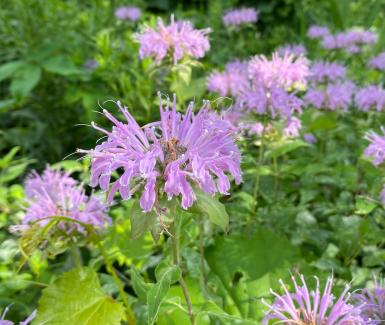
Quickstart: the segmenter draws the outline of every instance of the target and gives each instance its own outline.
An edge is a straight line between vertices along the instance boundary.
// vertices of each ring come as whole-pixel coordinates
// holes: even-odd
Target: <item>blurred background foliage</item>
[[[50,264],[36,251],[29,261],[29,269],[23,268],[15,273],[18,245],[16,239],[6,229],[20,217],[23,200],[22,181],[30,168],[41,170],[48,163],[64,168],[86,182],[87,163],[63,159],[80,148],[92,148],[98,136],[90,126],[91,121],[108,126],[100,112],[102,108],[116,109],[112,101],[121,100],[140,123],[145,124],[159,117],[156,92],[180,94],[185,102],[195,99],[198,104],[205,97],[216,98],[206,92],[206,77],[212,69],[221,69],[228,61],[261,53],[268,54],[281,44],[302,42],[307,46],[310,58],[322,58],[329,54],[304,37],[310,24],[326,24],[333,32],[356,26],[370,28],[378,33],[379,41],[373,49],[375,53],[385,49],[385,0],[351,0],[177,1],[130,1],[129,5],[137,5],[145,12],[139,23],[118,22],[113,13],[118,6],[129,4],[125,1],[107,0],[13,0],[0,3],[0,167],[0,306],[14,304],[10,313],[11,318],[19,320],[29,313],[36,303],[41,287],[50,282],[54,274],[70,269],[71,257],[60,253]],[[375,168],[360,156],[366,143],[362,138],[364,132],[371,128],[378,129],[385,121],[383,116],[357,113],[348,116],[330,112],[323,114],[309,109],[302,117],[303,125],[322,140],[314,146],[299,145],[273,153],[282,163],[277,169],[268,160],[264,166],[255,165],[256,147],[248,141],[241,141],[242,151],[248,153],[243,157],[244,184],[223,200],[230,216],[230,227],[228,235],[204,221],[200,225],[189,221],[185,226],[186,238],[192,239],[183,243],[194,304],[205,304],[211,299],[219,302],[227,312],[254,319],[262,316],[260,298],[267,295],[270,287],[276,286],[279,278],[288,276],[288,270],[296,269],[323,277],[332,270],[337,277],[361,285],[369,278],[373,270],[380,271],[385,267],[385,230],[384,209],[377,199],[385,172]],[[140,61],[134,35],[145,23],[154,25],[157,15],[167,19],[174,12],[177,18],[191,19],[198,28],[211,27],[211,50],[202,61],[203,67],[193,69],[190,85],[176,84],[159,69],[154,71],[149,60]],[[135,264],[147,280],[155,281],[155,267],[169,249],[161,239],[155,244],[149,234],[137,240],[128,237],[131,227],[128,217],[131,207],[129,202],[111,209],[115,222],[103,244],[125,279],[127,266]],[[229,8],[251,5],[259,10],[259,20],[255,27],[236,32],[223,28],[222,15]],[[81,248],[83,260],[99,269],[103,289],[114,296],[118,292],[100,259],[93,251]],[[158,324],[184,324],[187,316],[166,303]],[[201,244],[206,247],[204,272],[212,290],[201,293],[198,279],[200,270],[198,250]],[[352,60],[347,63],[364,83],[381,77],[368,75],[363,62]],[[257,203],[252,193],[256,174],[261,175],[260,197]],[[196,240],[199,225],[205,230],[203,244]],[[180,295],[180,288],[174,286],[170,295]],[[89,59],[97,63],[93,69],[88,66]],[[140,313],[141,303],[138,297],[136,312]],[[218,317],[214,308],[209,317]],[[132,291],[129,279],[126,286]]]

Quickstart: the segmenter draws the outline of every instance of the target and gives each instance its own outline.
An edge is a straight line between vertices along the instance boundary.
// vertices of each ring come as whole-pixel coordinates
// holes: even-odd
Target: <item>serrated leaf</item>
[[[275,144],[275,145],[270,147],[265,156],[267,158],[276,158],[302,147],[309,147],[309,144],[303,141],[298,139],[299,140],[293,140],[282,143]]]
[[[40,80],[41,76],[41,69],[38,65],[27,64],[22,69],[17,71],[16,75],[13,78],[10,87],[11,94],[15,97],[23,97],[27,96],[30,91],[37,85]]]
[[[149,212],[145,213],[140,206],[140,204],[138,200],[136,200],[132,207],[130,212],[131,230],[131,236],[133,239],[137,239],[141,237],[146,231],[151,229],[154,225],[156,220],[156,216],[155,212]]]
[[[71,60],[71,59],[66,56],[60,55],[62,56],[56,56],[49,59],[45,61],[43,65],[44,69],[48,71],[49,72],[57,74],[64,76],[68,76],[77,74],[82,73],[82,70],[78,69]]]
[[[175,266],[171,266],[165,269],[164,269],[158,281],[147,293],[148,317],[148,325],[151,325],[155,323],[162,302],[166,296],[169,289],[172,284],[177,281],[180,275],[180,271],[179,267]]]
[[[66,324],[89,325],[101,324],[106,325],[120,325],[124,315],[124,309],[122,305],[109,296],[104,293],[101,288],[98,277],[96,272],[88,268],[78,268],[65,273],[43,291],[39,304],[37,316],[33,324],[39,324],[62,325]]]
[[[229,221],[229,217],[226,210],[224,205],[215,197],[213,197],[201,191],[196,191],[196,195],[197,199],[195,206],[201,213],[206,214],[211,222],[219,226],[224,230],[226,230],[228,226]]]
[[[131,267],[131,280],[133,288],[135,292],[138,296],[138,298],[144,302],[146,302],[147,298],[147,293],[150,289],[151,288],[151,284],[145,282],[135,267]]]

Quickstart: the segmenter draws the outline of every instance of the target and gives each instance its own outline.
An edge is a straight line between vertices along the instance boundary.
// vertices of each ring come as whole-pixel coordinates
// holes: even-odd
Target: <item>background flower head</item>
[[[137,21],[141,16],[141,12],[140,8],[132,6],[123,6],[118,8],[117,8],[115,12],[115,17],[120,20],[124,20]]]
[[[194,29],[192,23],[189,21],[175,21],[173,14],[169,25],[165,25],[162,19],[158,18],[157,25],[153,28],[147,26],[143,31],[143,32],[137,35],[137,39],[140,44],[139,55],[141,59],[148,57],[153,57],[158,65],[163,61],[168,54],[171,58],[173,63],[175,64],[186,56],[194,58],[202,58],[210,48],[209,40],[207,35],[210,31],[210,29]]]
[[[49,221],[49,217],[55,217],[62,216],[82,222],[93,226],[97,229],[102,229],[111,221],[106,212],[106,207],[95,195],[87,196],[83,188],[72,178],[67,173],[53,170],[48,166],[41,176],[35,170],[26,178],[25,185],[26,198],[28,206],[24,217],[22,223],[27,225],[40,220],[39,224],[46,225]],[[68,232],[77,231],[84,231],[83,227],[76,223],[64,223],[59,225]]]
[[[239,26],[245,24],[251,24],[257,22],[258,18],[258,11],[257,11],[253,8],[238,8],[240,9],[236,9],[228,11],[223,17],[223,21],[224,25],[229,26]]]

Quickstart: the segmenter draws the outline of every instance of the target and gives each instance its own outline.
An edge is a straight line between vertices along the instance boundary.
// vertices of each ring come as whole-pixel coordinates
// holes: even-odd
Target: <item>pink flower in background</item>
[[[316,278],[316,287],[315,291],[310,291],[302,274],[300,275],[301,283],[297,283],[294,277],[292,279],[294,287],[291,293],[280,279],[280,284],[284,292],[281,296],[273,291],[270,292],[275,296],[275,300],[272,305],[264,303],[269,308],[263,321],[264,324],[268,324],[270,320],[273,323],[290,324],[345,325],[359,325],[364,324],[363,320],[360,315],[361,309],[361,305],[354,305],[349,303],[350,296],[349,289],[347,285],[342,293],[336,301],[332,293],[333,277],[328,278],[323,292],[321,292],[318,278]]]
[[[320,82],[335,81],[346,78],[346,68],[342,65],[338,64],[334,62],[329,62],[317,61],[312,64],[309,73],[309,79],[314,82],[318,83]]]
[[[224,25],[229,26],[239,26],[245,24],[252,24],[258,21],[258,12],[253,8],[241,8],[239,9],[235,9],[227,12],[223,17],[223,21]]]
[[[149,124],[141,128],[125,107],[118,102],[119,109],[126,118],[126,123],[121,122],[108,112],[104,110],[104,114],[114,125],[111,132],[92,125],[107,135],[107,140],[96,146],[95,150],[83,151],[92,157],[91,174],[91,185],[95,187],[98,183],[102,189],[109,192],[108,197],[110,203],[118,190],[123,199],[129,199],[136,189],[142,189],[140,204],[144,211],[151,211],[159,196],[158,189],[162,189],[170,200],[175,196],[180,196],[182,208],[189,209],[196,199],[192,184],[196,184],[200,189],[213,196],[216,192],[227,195],[230,188],[230,180],[226,174],[231,174],[238,185],[242,181],[240,166],[240,153],[234,142],[229,124],[219,116],[210,111],[208,102],[204,102],[203,106],[198,113],[193,114],[193,103],[190,104],[185,115],[176,111],[176,101],[174,96],[173,104],[168,101],[164,108],[160,97],[160,121]],[[112,182],[112,174],[116,171],[122,171],[116,180]]]
[[[44,225],[49,222],[49,217],[63,216],[69,218],[91,225],[98,229],[104,228],[111,220],[106,213],[106,207],[99,199],[94,196],[87,196],[82,187],[72,178],[66,173],[59,171],[55,171],[48,167],[41,176],[34,171],[30,174],[25,182],[25,186],[26,198],[28,205],[25,215],[22,222],[25,226],[42,219],[39,224]],[[76,223],[64,223],[59,225],[68,232],[76,231],[83,232],[84,230],[82,226]]]
[[[379,86],[371,85],[364,88],[359,89],[355,95],[355,101],[357,106],[359,110],[363,111],[367,111],[374,107],[378,111],[384,110],[385,106],[385,90]]]
[[[267,59],[264,55],[258,55],[251,59],[249,66],[249,73],[254,82],[260,83],[266,87],[273,85],[287,89],[294,87],[297,85],[306,85],[309,72],[309,63],[307,59],[301,56],[297,57],[287,54],[281,56],[277,53],[273,53],[271,60]]]
[[[209,91],[216,92],[223,96],[229,95],[234,96],[238,95],[242,90],[248,87],[249,83],[247,71],[247,63],[238,61],[234,61],[227,64],[225,70],[222,72],[214,72],[209,75],[207,83],[207,87]]]
[[[326,36],[330,35],[330,31],[328,27],[324,26],[316,25],[311,25],[307,32],[307,36],[310,38],[314,39],[318,38],[322,38]]]
[[[374,69],[381,70],[385,70],[385,52],[384,52],[374,57],[369,61],[368,66]]]
[[[159,18],[155,28],[147,27],[143,30],[144,31],[136,36],[140,44],[139,55],[141,59],[148,57],[155,59],[156,63],[159,64],[169,55],[174,65],[184,57],[202,58],[210,48],[209,40],[207,36],[211,29],[194,29],[190,21],[175,21],[172,14],[170,25],[164,25],[163,20]]]
[[[304,98],[303,98],[306,104],[314,106],[316,108],[321,109],[324,103],[325,96],[323,91],[318,89],[309,89],[304,96]]]
[[[120,20],[129,20],[134,22],[140,19],[141,15],[141,11],[140,8],[132,6],[121,6],[123,7],[119,7],[115,12],[115,17]]]
[[[287,121],[284,129],[283,130],[283,135],[288,138],[293,138],[298,137],[302,126],[301,120],[295,117],[290,117]]]
[[[370,142],[369,146],[365,149],[364,153],[364,157],[365,156],[372,159],[372,162],[374,166],[378,166],[384,162],[385,158],[385,128],[381,126],[381,130],[384,135],[380,135],[374,132],[375,131],[370,131],[365,135],[365,139],[369,141]]]
[[[297,56],[305,56],[307,53],[307,51],[303,44],[289,44],[277,48],[276,51],[279,55],[283,56],[286,54]]]

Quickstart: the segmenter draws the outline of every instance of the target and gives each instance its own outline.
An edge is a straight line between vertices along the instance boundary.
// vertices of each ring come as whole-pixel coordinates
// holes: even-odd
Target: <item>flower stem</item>
[[[256,212],[257,203],[258,199],[259,192],[260,178],[260,172],[258,171],[256,175],[254,186],[254,190],[253,194],[255,202],[254,205],[254,212]],[[261,167],[262,163],[263,165],[264,151],[264,129],[262,132],[260,145],[259,150],[259,155],[257,164],[257,168]]]
[[[72,243],[71,246],[71,253],[73,262],[75,267],[80,268],[83,266],[82,258],[80,252],[79,248],[74,244],[76,243]]]
[[[121,296],[126,309],[127,323],[129,325],[136,325],[136,320],[130,305],[127,298],[123,285],[116,272],[116,271],[113,266],[112,263],[102,245],[99,241],[97,245],[106,263],[107,269],[107,270],[112,276]]]
[[[172,234],[173,235],[171,239],[172,243],[173,262],[175,266],[181,267],[180,266],[180,258],[179,239],[179,235],[180,231],[179,227],[175,227],[174,222],[171,226]],[[193,312],[192,304],[191,300],[186,283],[184,280],[183,275],[181,270],[179,280],[178,280],[183,292],[188,309],[188,313],[190,318],[191,324],[194,325],[196,324],[195,319]]]

